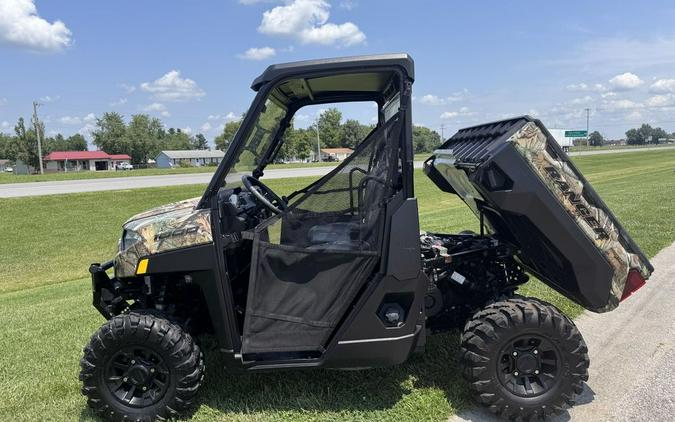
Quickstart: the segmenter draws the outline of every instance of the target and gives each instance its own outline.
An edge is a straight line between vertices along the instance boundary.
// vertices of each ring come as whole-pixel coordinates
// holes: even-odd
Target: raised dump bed
[[[519,249],[518,258],[526,269],[544,282],[586,308],[598,312],[613,310],[620,301],[642,286],[653,270],[648,260],[604,202],[570,160],[540,121],[524,116],[462,129],[444,143],[425,163],[425,172],[443,191],[458,194],[480,219],[484,229],[513,244]]]

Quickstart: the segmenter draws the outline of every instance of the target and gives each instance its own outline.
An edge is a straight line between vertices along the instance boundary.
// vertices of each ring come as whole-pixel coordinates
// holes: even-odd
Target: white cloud
[[[188,135],[191,135],[193,131],[191,127],[189,126],[188,126],[181,129],[182,132]]]
[[[440,116],[441,119],[451,119],[456,117],[459,116],[459,112],[453,111],[447,111],[443,113]]]
[[[586,96],[572,99],[571,102],[571,104],[585,104],[589,103],[593,101],[593,99],[591,96],[587,95]]]
[[[125,83],[121,83],[119,86],[128,94],[129,94],[133,93],[136,89],[137,88],[133,85],[130,85]]]
[[[675,93],[675,79],[659,79],[654,82],[650,87],[650,91],[654,93],[660,94],[667,93]]]
[[[264,47],[258,48],[252,47],[254,48],[250,48],[243,53],[236,56],[240,58],[248,60],[262,60],[270,58],[276,55],[276,49],[269,47]]]
[[[342,9],[344,9],[350,11],[357,7],[358,5],[359,4],[355,1],[349,0],[344,0],[340,2],[338,6]]]
[[[241,118],[241,116],[235,114],[234,112],[230,111],[225,117],[226,120],[240,120]]]
[[[7,100],[6,98],[0,98],[0,106],[2,106],[6,105],[8,101]]]
[[[180,72],[176,70],[172,70],[153,82],[145,82],[141,84],[141,89],[152,94],[153,98],[164,101],[185,101],[202,98],[205,94],[204,91],[192,80],[188,78],[182,78]]]
[[[39,99],[40,102],[45,103],[52,103],[57,102],[60,98],[60,96],[51,96],[47,95],[40,98]]]
[[[618,90],[628,90],[633,89],[641,85],[643,82],[638,76],[630,72],[626,72],[615,76],[609,80],[609,84]]]
[[[64,116],[58,119],[61,124],[68,125],[80,125],[82,122],[81,118],[80,118],[76,116]]]
[[[432,94],[429,94],[422,96],[419,101],[420,103],[430,105],[441,105],[445,104],[445,100],[442,98]]]
[[[604,109],[610,111],[642,108],[643,104],[626,99],[621,99],[617,100],[606,101],[603,106]]]
[[[159,114],[164,117],[168,117],[171,115],[170,114],[165,105],[161,103],[153,103],[143,107],[143,111],[148,112],[154,112]]]
[[[108,104],[112,107],[115,107],[123,105],[127,103],[129,99],[125,98],[121,98],[118,100],[114,101]]]
[[[582,83],[576,84],[571,84],[566,86],[566,90],[570,91],[587,92],[604,92],[608,89],[605,86],[599,83],[591,84]]]
[[[210,132],[213,127],[210,122],[205,122],[201,127],[201,132]]]
[[[341,24],[329,23],[330,11],[330,4],[325,0],[287,0],[285,5],[275,7],[264,12],[258,31],[264,34],[276,36],[286,36],[298,39],[301,43],[308,44],[347,46],[363,43],[366,39],[365,35],[353,22],[346,22]]]
[[[79,125],[83,124],[88,125],[95,123],[96,117],[94,113],[87,113],[84,117],[74,116],[65,116],[58,118],[58,122],[64,125]]]
[[[1,0],[0,5],[0,42],[11,44],[34,51],[53,52],[59,51],[71,45],[71,32],[62,21],[58,20],[51,23],[39,16],[33,0]]]
[[[0,125],[3,129],[9,128],[10,125],[9,122],[5,121],[3,121]]]
[[[661,95],[655,95],[649,98],[645,101],[645,105],[649,107],[669,107],[675,105],[675,94],[667,94]]]

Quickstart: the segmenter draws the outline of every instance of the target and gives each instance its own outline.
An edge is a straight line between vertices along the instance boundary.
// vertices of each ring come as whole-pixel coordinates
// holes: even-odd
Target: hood
[[[145,211],[137,214],[128,219],[124,224],[125,226],[129,223],[134,221],[143,219],[179,210],[187,210],[192,209],[196,206],[199,201],[200,197],[197,197],[159,206]]]
[[[189,247],[211,242],[212,238],[210,215],[210,209],[194,209],[199,198],[191,199],[161,206],[136,215],[129,219],[124,225],[123,236],[120,243],[120,251],[115,260],[115,272],[118,277],[129,277],[135,275],[137,263],[140,258],[155,254]]]

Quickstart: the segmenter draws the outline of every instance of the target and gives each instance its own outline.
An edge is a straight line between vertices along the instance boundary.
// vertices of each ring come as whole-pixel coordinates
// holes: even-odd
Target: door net
[[[288,209],[283,213],[268,220],[255,229],[251,275],[246,316],[244,327],[243,353],[321,351],[342,316],[376,266],[381,248],[384,208],[394,192],[399,172],[398,148],[401,131],[400,117],[396,115],[366,138],[351,155],[331,172],[313,184],[291,196]]]

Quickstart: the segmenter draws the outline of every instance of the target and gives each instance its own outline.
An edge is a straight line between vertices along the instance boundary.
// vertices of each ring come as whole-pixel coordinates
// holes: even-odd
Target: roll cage
[[[374,101],[378,106],[378,121],[376,129],[384,125],[386,108],[391,101],[398,101],[403,123],[403,131],[401,150],[401,162],[405,197],[413,197],[412,173],[413,169],[411,111],[411,86],[414,79],[413,60],[406,54],[390,54],[384,55],[351,57],[335,59],[306,61],[269,66],[253,83],[251,87],[257,93],[237,132],[234,136],[221,162],[198,204],[197,208],[208,208],[211,199],[225,183],[226,178],[234,166],[269,99],[282,102],[286,108],[286,112],[270,139],[252,174],[259,179],[264,173],[265,167],[272,162],[282,145],[285,131],[290,125],[293,117],[300,108],[310,105],[347,102]]]

